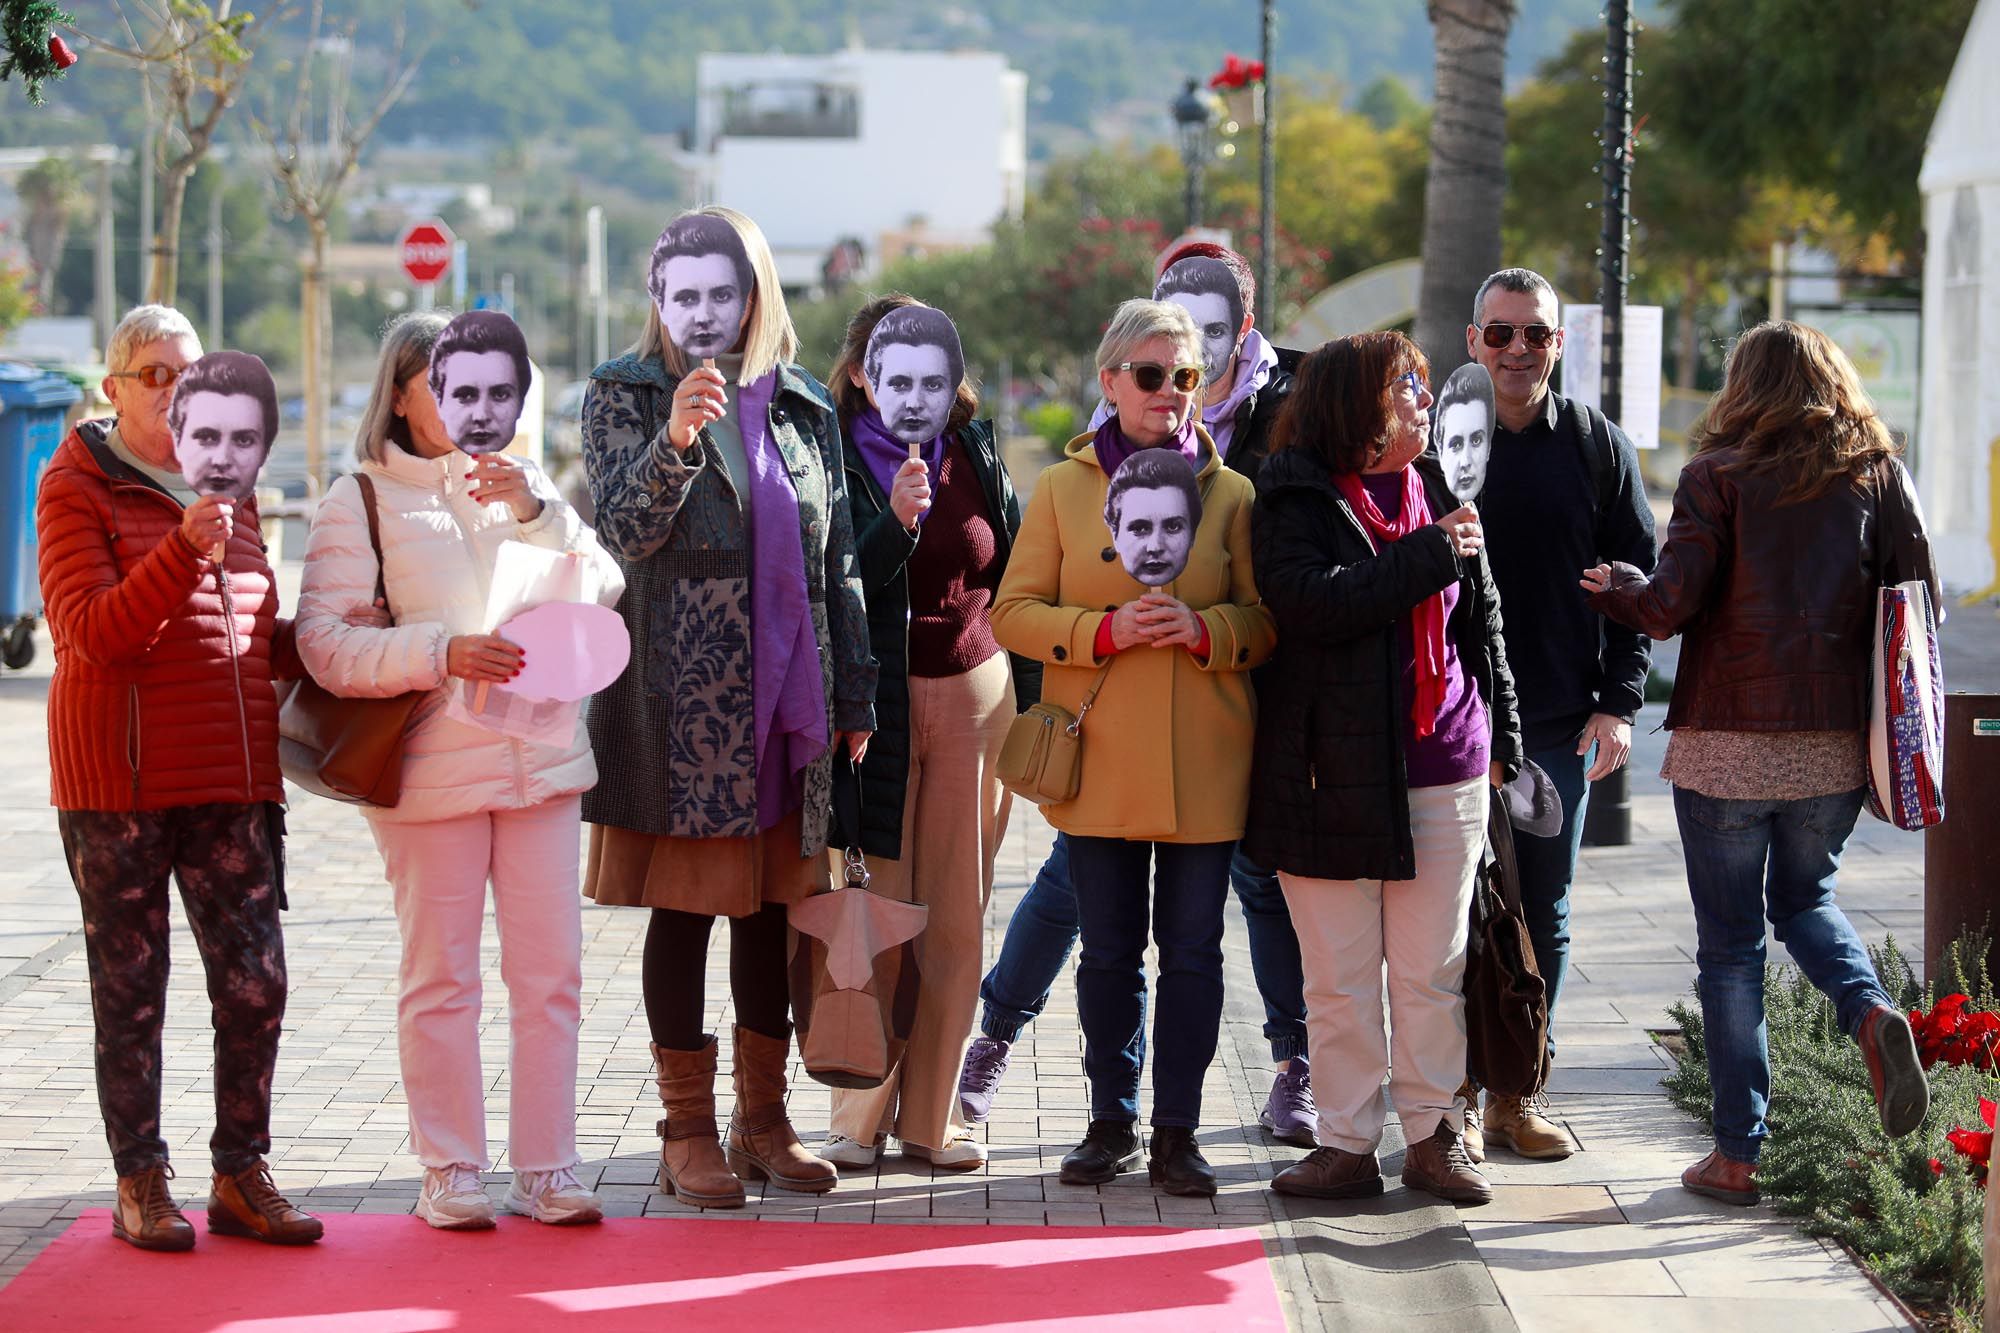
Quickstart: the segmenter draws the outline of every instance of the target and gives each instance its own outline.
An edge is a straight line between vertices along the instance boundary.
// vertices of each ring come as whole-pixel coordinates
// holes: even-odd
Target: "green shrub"
[[[1080,418],[1076,409],[1068,403],[1052,399],[1026,409],[1021,415],[1021,424],[1026,431],[1043,439],[1055,450],[1061,450],[1079,431]]]
[[[1981,1267],[1984,1193],[1944,1136],[1952,1127],[1981,1128],[1980,1097],[2000,1098],[2000,1078],[1973,1068],[1936,1063],[1928,1072],[1932,1101],[1921,1129],[1894,1142],[1881,1130],[1861,1049],[1840,1031],[1832,1004],[1791,965],[1767,968],[1765,1008],[1772,1071],[1768,1137],[1761,1152],[1758,1176],[1761,1190],[1811,1234],[1834,1237],[1852,1248],[1900,1297],[1936,1309],[1949,1328],[1978,1329],[1983,1290]],[[1871,954],[1885,989],[1900,1007],[1929,1009],[1939,994],[1965,993],[1971,1010],[1993,1010],[1996,998],[1983,964],[1987,941],[1974,933],[1953,944],[1932,987],[1921,987],[1893,938]],[[1668,1009],[1686,1039],[1676,1069],[1663,1081],[1676,1105],[1706,1122],[1712,1110],[1699,1005],[1680,1001]]]

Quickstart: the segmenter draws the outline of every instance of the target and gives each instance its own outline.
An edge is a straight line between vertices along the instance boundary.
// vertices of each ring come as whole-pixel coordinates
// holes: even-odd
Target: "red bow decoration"
[[[1265,77],[1265,67],[1262,61],[1246,62],[1234,52],[1226,53],[1222,68],[1209,79],[1208,86],[1212,89],[1240,89],[1263,81]]]
[[[76,63],[80,59],[60,36],[52,35],[49,39],[47,48],[49,55],[59,70],[65,70]]]

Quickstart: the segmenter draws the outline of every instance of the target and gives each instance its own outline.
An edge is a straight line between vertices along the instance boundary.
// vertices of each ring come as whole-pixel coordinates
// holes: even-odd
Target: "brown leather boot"
[[[174,1175],[169,1165],[163,1164],[118,1178],[117,1198],[112,1219],[113,1235],[138,1248],[159,1251],[184,1251],[192,1249],[196,1242],[195,1229],[172,1199],[167,1182]]]
[[[1489,1095],[1484,1117],[1485,1138],[1529,1160],[1561,1160],[1571,1155],[1573,1146],[1568,1134],[1547,1113],[1547,1103],[1540,1097],[1527,1099]]]
[[[1486,1158],[1485,1141],[1480,1112],[1480,1088],[1469,1076],[1462,1083],[1455,1096],[1465,1103],[1463,1146],[1469,1160],[1475,1164],[1482,1164]]]
[[[1490,1202],[1491,1186],[1465,1155],[1460,1135],[1451,1128],[1448,1121],[1441,1120],[1433,1135],[1427,1139],[1407,1144],[1401,1180],[1405,1187],[1426,1191],[1459,1205],[1475,1205]]]
[[[208,1208],[208,1226],[211,1233],[245,1237],[280,1245],[301,1245],[319,1241],[324,1233],[321,1221],[290,1204],[275,1188],[267,1163],[261,1159],[236,1175],[214,1174]]]
[[[1353,1153],[1328,1144],[1317,1149],[1305,1158],[1281,1170],[1272,1180],[1271,1188],[1279,1194],[1326,1199],[1370,1197],[1383,1194],[1384,1185],[1375,1153]]]
[[[651,1046],[656,1065],[656,1081],[666,1114],[655,1127],[663,1141],[660,1156],[660,1188],[695,1208],[742,1208],[746,1202],[741,1180],[728,1167],[719,1140],[714,1097],[718,1049],[716,1039],[710,1034],[701,1050],[689,1052]]]
[[[1903,1137],[1921,1125],[1929,1107],[1929,1091],[1908,1021],[1900,1011],[1879,1004],[1866,1014],[1854,1038],[1862,1049],[1882,1127],[1891,1138]]]
[[[839,1175],[834,1165],[804,1151],[785,1112],[786,1070],[790,1047],[789,1038],[772,1038],[738,1025],[733,1030],[733,1072],[736,1097],[728,1144],[728,1166],[744,1180],[768,1179],[781,1188],[795,1192],[822,1193],[835,1189]]]
[[[1757,1165],[1725,1157],[1718,1148],[1684,1171],[1681,1178],[1682,1187],[1693,1193],[1737,1206],[1753,1206],[1760,1202],[1760,1191],[1756,1177]]]

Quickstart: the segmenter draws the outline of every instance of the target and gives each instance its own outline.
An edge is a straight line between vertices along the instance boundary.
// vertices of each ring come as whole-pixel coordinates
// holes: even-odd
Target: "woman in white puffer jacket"
[[[308,544],[297,624],[300,655],[317,682],[339,696],[376,698],[429,690],[409,724],[398,805],[366,810],[391,883],[403,943],[397,1033],[414,1146],[426,1173],[416,1212],[436,1228],[473,1229],[495,1224],[478,1172],[489,1168],[479,1047],[481,934],[487,882],[491,881],[510,1013],[509,1209],[554,1223],[595,1221],[602,1215],[595,1197],[576,1178],[575,1097],[580,1001],[580,794],[597,783],[597,771],[581,719],[563,745],[517,739],[456,719],[445,709],[452,678],[503,683],[521,669],[521,650],[482,628],[490,579],[502,543],[520,541],[581,556],[608,603],[622,591],[623,578],[594,535],[536,466],[501,454],[474,458],[452,447],[427,372],[446,319],[423,312],[391,324],[356,447],[376,497],[387,609],[374,606],[377,571],[361,485],[351,476],[336,481],[316,511]],[[504,349],[527,380],[525,347],[508,347]],[[447,344],[440,368],[463,364]]]

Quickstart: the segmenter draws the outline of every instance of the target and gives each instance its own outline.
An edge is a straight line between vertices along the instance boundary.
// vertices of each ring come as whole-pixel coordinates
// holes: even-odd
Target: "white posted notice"
[[[1617,422],[1638,449],[1658,448],[1663,347],[1663,308],[1658,306],[1626,305],[1621,375],[1622,406]],[[1562,380],[1564,396],[1601,408],[1602,341],[1602,311],[1599,305],[1569,305],[1563,311],[1565,333]]]

